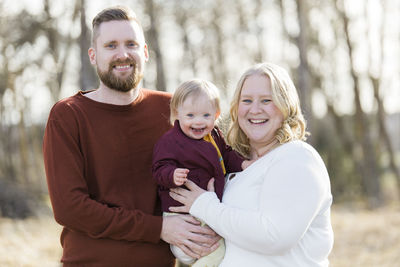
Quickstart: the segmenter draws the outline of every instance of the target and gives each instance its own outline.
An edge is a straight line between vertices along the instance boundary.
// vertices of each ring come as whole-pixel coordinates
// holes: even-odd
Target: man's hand
[[[175,184],[175,185],[180,186],[184,184],[187,180],[187,175],[189,171],[188,169],[180,168],[176,168],[173,174],[173,180]]]
[[[186,254],[194,258],[199,258],[209,254],[218,248],[218,242],[221,237],[217,235],[214,231],[207,226],[204,227],[200,226],[200,222],[190,215],[175,215],[171,216],[167,216],[163,217],[162,229],[161,234],[161,238],[166,242],[179,247]]]

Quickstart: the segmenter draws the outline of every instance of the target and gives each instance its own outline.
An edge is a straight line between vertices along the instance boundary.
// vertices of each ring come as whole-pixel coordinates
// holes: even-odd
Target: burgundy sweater
[[[207,185],[211,177],[215,179],[214,183],[215,191],[221,201],[225,183],[225,178],[216,149],[211,143],[202,139],[198,140],[190,138],[183,133],[179,125],[179,121],[175,121],[174,127],[164,134],[156,144],[154,148],[153,163],[152,169],[153,175],[159,186],[159,193],[162,204],[162,210],[169,213],[169,207],[174,206],[182,206],[182,204],[176,201],[169,196],[169,188],[177,187],[173,181],[173,173],[176,168],[187,168],[189,171],[187,178],[195,183],[203,189],[207,190]],[[242,170],[241,165],[244,159],[235,151],[225,143],[222,134],[218,128],[213,128],[211,134],[221,153],[227,173],[234,172],[238,172]]]
[[[152,177],[151,168],[153,146],[160,136],[169,129],[169,108],[170,94],[142,89],[137,99],[131,104],[121,106],[96,102],[84,96],[82,92],[56,103],[50,113],[44,136],[43,152],[49,192],[56,221],[64,226],[61,236],[63,251],[62,261],[65,266],[174,266],[174,259],[167,244],[160,239],[162,221],[160,205],[157,195],[157,185]]]

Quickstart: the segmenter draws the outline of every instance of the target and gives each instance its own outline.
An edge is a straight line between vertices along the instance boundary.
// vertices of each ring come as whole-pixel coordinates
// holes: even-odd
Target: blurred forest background
[[[330,174],[335,206],[364,208],[362,212],[381,214],[382,208],[399,207],[400,197],[400,1],[396,0],[208,0],[127,0],[123,1],[71,0],[0,0],[0,218],[12,218],[12,225],[20,224],[15,219],[31,218],[50,211],[41,148],[44,129],[50,108],[58,100],[73,94],[79,89],[86,90],[96,88],[98,83],[96,74],[88,59],[87,52],[90,44],[91,20],[102,8],[118,4],[128,5],[134,10],[142,23],[150,51],[150,60],[147,65],[143,85],[148,88],[172,92],[181,81],[196,77],[212,80],[221,90],[223,108],[226,113],[237,81],[244,70],[255,63],[269,61],[283,66],[289,71],[298,89],[311,136],[308,140],[322,155]],[[392,220],[400,229],[400,216]],[[391,215],[400,213],[398,208],[390,211]],[[400,233],[398,229],[396,242],[400,243]],[[340,222],[346,217],[340,212]],[[353,210],[347,214],[356,214]]]

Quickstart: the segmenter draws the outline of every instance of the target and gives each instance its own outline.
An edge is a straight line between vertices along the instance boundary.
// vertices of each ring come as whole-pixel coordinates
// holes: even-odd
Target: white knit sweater
[[[316,266],[320,267],[329,265],[328,257],[333,245],[333,233],[330,220],[330,208],[332,200],[329,177],[324,164],[318,153],[309,145],[301,141],[294,141],[282,145],[262,157],[241,173],[237,173],[235,177],[227,181],[222,204],[213,192],[204,193],[195,201],[189,213],[203,220],[220,235],[226,240],[226,254],[220,267],[251,266],[273,267],[282,266],[292,267],[299,266]]]

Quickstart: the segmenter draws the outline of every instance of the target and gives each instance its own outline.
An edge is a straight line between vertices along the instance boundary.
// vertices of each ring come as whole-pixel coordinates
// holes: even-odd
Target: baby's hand
[[[184,184],[187,180],[187,175],[189,171],[190,170],[182,168],[179,168],[175,169],[173,176],[174,183],[178,186],[180,186]]]

